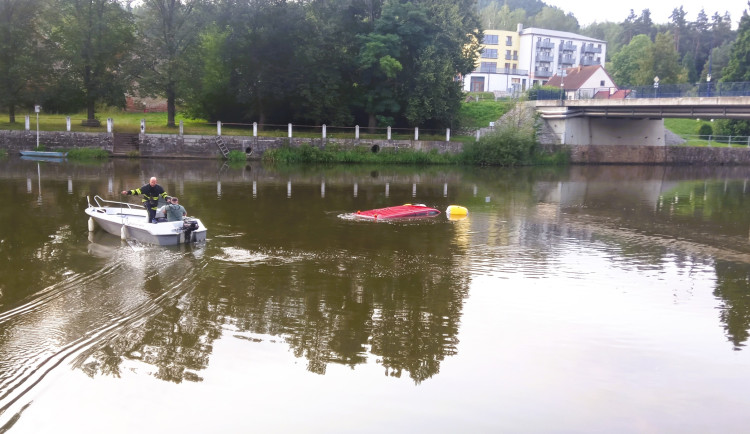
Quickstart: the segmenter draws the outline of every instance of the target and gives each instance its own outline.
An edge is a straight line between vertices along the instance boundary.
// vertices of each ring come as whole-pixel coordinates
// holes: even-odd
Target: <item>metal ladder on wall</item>
[[[220,136],[215,139],[215,142],[217,146],[222,153],[224,157],[224,158],[228,158],[229,151],[222,138]]]

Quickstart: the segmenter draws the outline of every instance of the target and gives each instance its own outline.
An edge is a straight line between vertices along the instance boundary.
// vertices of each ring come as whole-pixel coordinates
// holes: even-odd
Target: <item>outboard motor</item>
[[[184,220],[183,223],[182,229],[181,229],[184,234],[184,242],[195,242],[194,232],[198,229],[198,222],[195,220]]]

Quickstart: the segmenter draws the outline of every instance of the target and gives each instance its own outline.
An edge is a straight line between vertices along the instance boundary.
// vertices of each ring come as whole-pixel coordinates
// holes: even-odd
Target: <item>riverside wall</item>
[[[456,153],[461,151],[463,145],[459,142],[410,140],[306,138],[235,136],[214,136],[159,134],[139,134],[137,140],[139,157],[180,158],[222,158],[218,145],[219,139],[229,151],[237,150],[245,153],[249,159],[260,159],[266,150],[289,146],[296,147],[305,144],[320,148],[333,145],[344,148],[364,147],[375,153],[385,149],[409,149],[428,152],[433,150],[439,153]],[[109,133],[39,132],[39,142],[49,151],[64,150],[75,148],[100,148],[116,155],[115,134]],[[37,135],[36,131],[0,131],[0,149],[16,152],[23,150],[32,150],[36,148]]]
[[[750,147],[642,146],[636,145],[549,145],[541,145],[545,151],[568,151],[571,164],[636,164],[669,165],[750,165]],[[384,149],[408,149],[428,152],[434,150],[440,153],[456,153],[461,151],[463,145],[459,142],[370,139],[324,139],[239,136],[220,136],[228,150],[237,150],[245,153],[249,159],[260,159],[266,150],[287,146],[298,146],[305,144],[321,148],[333,145],[343,148],[365,147],[374,153]],[[150,134],[139,134],[139,156],[147,158],[194,158],[213,159],[222,157],[216,142],[219,136]],[[39,131],[39,141],[48,150],[66,150],[74,148],[99,148],[114,154],[114,134],[107,133],[53,132]],[[5,149],[10,153],[35,149],[37,140],[36,132],[0,130],[0,149]]]

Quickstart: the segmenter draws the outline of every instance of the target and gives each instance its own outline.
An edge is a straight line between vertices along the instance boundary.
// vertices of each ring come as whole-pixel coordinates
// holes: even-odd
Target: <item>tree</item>
[[[682,5],[678,8],[674,8],[670,16],[669,17],[671,21],[671,25],[669,26],[672,32],[674,39],[675,50],[679,53],[680,51],[680,44],[682,36],[686,33],[687,29],[687,25],[686,16],[687,14],[684,10]]]
[[[38,81],[41,71],[44,67],[43,56],[36,55],[40,47],[40,40],[37,30],[37,11],[41,9],[42,0],[0,0],[0,78],[0,106],[5,107],[8,111],[10,123],[15,123],[15,109],[24,102],[29,95],[30,88]]]
[[[481,22],[484,29],[501,30],[507,30],[511,31],[516,30],[518,24],[523,23],[527,21],[527,15],[525,9],[511,9],[507,3],[498,8],[498,3],[494,2],[481,10],[480,15]]]
[[[654,76],[658,76],[663,83],[673,83],[684,82],[688,79],[686,74],[679,64],[679,56],[674,46],[674,39],[670,32],[657,34],[654,44],[652,45],[653,71]]]
[[[536,15],[531,20],[534,26],[537,27],[562,31],[577,32],[580,28],[578,21],[572,14],[566,14],[563,10],[556,7],[552,7],[546,6]]]
[[[711,74],[713,82],[719,82],[723,77],[723,70],[728,66],[731,52],[733,46],[733,42],[729,42],[713,49],[708,59],[704,65],[700,77],[700,81],[706,81],[708,74]]]
[[[130,84],[130,78],[124,72],[124,65],[130,58],[135,29],[131,15],[116,0],[56,0],[55,6],[56,16],[52,19],[51,41],[58,47],[57,72],[62,79],[75,83],[83,91],[87,114],[86,125],[97,126],[101,123],[95,118],[95,106],[98,101],[117,106],[124,106],[124,94]]]
[[[630,43],[621,49],[618,53],[613,56],[611,73],[616,83],[620,86],[630,86],[647,85],[654,78],[653,69],[653,44],[647,35],[637,35],[632,39]]]
[[[722,71],[722,75],[721,82],[745,82],[750,81],[750,16],[746,10],[741,17],[737,33],[737,38],[732,46],[728,64]],[[720,125],[722,134],[739,135],[750,135],[750,122],[743,120],[732,120],[723,121]]]
[[[720,81],[733,82],[745,82],[750,81],[750,16],[746,10],[741,18],[737,32],[737,37],[732,47],[728,65],[722,72],[723,77]],[[750,7],[750,2],[747,3]]]
[[[200,9],[204,0],[144,0],[141,6],[135,10],[138,20],[140,36],[143,44],[138,63],[144,67],[139,69],[138,91],[147,95],[164,95],[167,100],[167,126],[175,127],[176,102],[179,98],[178,92],[180,88],[177,83],[185,82],[186,73],[190,68],[188,51],[195,49],[199,41],[198,37],[203,27],[203,19],[207,15]]]
[[[473,71],[482,34],[479,30],[479,19],[471,6],[473,0],[422,0],[403,3],[397,0],[386,0],[381,17],[377,20],[374,31],[376,35],[394,35],[399,42],[398,57],[394,57],[403,68],[396,78],[396,97],[401,108],[400,117],[411,126],[449,126],[457,114],[462,96],[461,82],[456,77]],[[368,92],[377,91],[372,87]]]

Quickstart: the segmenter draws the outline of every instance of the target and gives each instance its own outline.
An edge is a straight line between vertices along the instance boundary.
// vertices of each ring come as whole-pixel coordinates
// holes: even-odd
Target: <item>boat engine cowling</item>
[[[193,232],[198,229],[198,222],[195,220],[184,220],[183,225],[181,230],[184,232],[184,242],[190,242],[194,241],[193,236]]]

